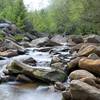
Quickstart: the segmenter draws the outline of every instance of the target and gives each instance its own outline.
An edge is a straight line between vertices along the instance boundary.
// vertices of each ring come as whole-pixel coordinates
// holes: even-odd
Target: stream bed
[[[62,100],[62,96],[60,92],[59,91],[55,91],[51,85],[51,87],[47,85],[41,84],[35,81],[36,82],[30,83],[24,83],[12,82],[4,83],[0,85],[0,100],[26,100],[24,99],[31,100]],[[24,55],[20,55],[15,57],[10,58],[6,58],[6,60],[4,60],[0,61],[1,70],[2,70],[2,66],[8,64],[11,60],[15,59],[19,60],[24,59],[31,57],[33,57],[37,62],[37,67],[42,67],[49,68],[50,66],[51,60],[52,58],[49,52],[41,52],[36,50],[36,48],[28,48],[28,52]],[[63,51],[62,53],[64,53]]]

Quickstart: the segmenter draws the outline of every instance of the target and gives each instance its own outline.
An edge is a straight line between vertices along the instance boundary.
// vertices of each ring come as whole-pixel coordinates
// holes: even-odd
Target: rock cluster
[[[69,84],[69,88],[66,88],[66,90],[62,92],[64,100],[100,100],[100,43],[99,39],[100,41],[100,36],[94,35],[90,35],[92,36],[83,37],[82,40],[84,42],[76,42],[76,40],[80,41],[80,37],[78,40],[75,36],[75,39],[73,36],[72,41],[73,43],[74,41],[74,46],[70,47],[72,48],[72,52],[77,52],[73,55],[72,59],[73,58],[67,65],[68,65],[69,73],[70,82]],[[70,39],[71,41],[71,38]]]
[[[18,56],[23,54],[27,56],[29,56],[28,49],[21,44],[21,42],[19,43],[15,41],[10,38],[11,39],[5,39],[2,44],[1,47],[0,55],[2,59],[6,57],[9,58],[7,57],[11,58],[12,60],[8,63],[7,64],[5,70],[3,70],[3,74],[10,77],[8,80],[8,81],[11,80],[15,81],[32,82],[35,80],[37,80],[48,83],[60,82],[64,82],[67,78],[67,74],[65,73],[64,69],[60,68],[57,66],[62,67],[63,65],[63,61],[60,66],[59,65],[60,62],[53,56],[57,55],[58,51],[60,56],[62,51],[63,53],[63,50],[66,50],[66,48],[62,48],[63,47],[63,43],[66,42],[64,38],[62,36],[58,35],[51,38],[47,37],[43,37],[35,39],[30,42],[25,41],[27,42],[24,43],[28,43],[29,47],[32,48],[37,48],[33,50],[43,53],[48,52],[52,56],[52,60],[50,65],[48,66],[37,66],[37,62],[39,62],[32,57],[32,56],[29,58],[20,59],[20,58],[16,60],[13,59],[12,58],[15,56]],[[62,39],[61,40],[60,42],[57,41],[58,37]],[[61,60],[59,57],[57,58]],[[2,78],[1,81],[2,83]],[[61,51],[60,49],[61,48]],[[57,64],[54,64],[55,63]],[[56,67],[53,67],[54,66]]]
[[[56,90],[58,90],[62,91],[63,98],[66,100],[100,100],[100,36],[94,35],[82,37],[83,36],[72,36],[64,37],[60,35],[56,35],[51,37],[50,36],[40,37],[29,41],[25,39],[19,43],[11,39],[5,39],[0,45],[0,60],[3,60],[9,57],[11,60],[5,67],[2,74],[1,72],[0,75],[0,82],[11,81],[30,82],[34,82],[32,81],[36,80],[47,83],[53,83]],[[32,57],[33,56],[27,58],[26,56],[29,55],[29,48],[34,48],[32,52],[36,52],[36,51],[44,53],[48,53],[51,58],[50,64],[46,64],[49,66],[37,66],[38,61]],[[19,60],[11,59],[15,57],[14,56],[22,55],[25,54],[25,57],[22,61],[20,57]],[[65,81],[68,79],[67,85]],[[64,82],[65,82],[65,83],[61,83]]]

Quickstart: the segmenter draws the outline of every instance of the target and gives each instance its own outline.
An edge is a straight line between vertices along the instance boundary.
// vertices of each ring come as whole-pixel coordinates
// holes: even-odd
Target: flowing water
[[[54,90],[52,86],[49,88],[48,86],[41,84],[37,83],[39,82],[35,82],[28,84],[30,83],[25,83],[21,84],[23,83],[13,82],[9,82],[7,83],[1,84],[0,87],[0,100],[61,100],[62,98],[61,93]],[[0,66],[2,66],[8,63],[13,59],[21,60],[24,59],[31,57],[33,57],[37,62],[37,66],[48,68],[49,68],[51,60],[51,55],[47,52],[40,52],[34,49],[29,49],[29,50],[26,55],[20,55],[16,57],[10,58],[6,58],[6,60],[4,60],[0,61]]]
[[[31,84],[27,84],[13,83],[8,83],[4,84],[1,84],[0,87],[0,100],[26,100],[24,99],[29,100],[61,100],[61,93],[57,92],[56,92],[53,90],[48,89],[48,87],[46,86],[41,86],[39,85],[38,87],[37,83]]]

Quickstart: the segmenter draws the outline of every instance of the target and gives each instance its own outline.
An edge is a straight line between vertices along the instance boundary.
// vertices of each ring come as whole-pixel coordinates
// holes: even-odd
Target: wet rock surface
[[[7,68],[10,74],[18,74],[16,75],[21,74],[23,74],[28,76],[29,77],[34,79],[35,78],[39,79],[40,80],[44,81],[48,83],[50,82],[61,81],[62,82],[66,80],[66,75],[63,71],[50,68],[49,67],[47,68],[43,67],[45,68],[40,67],[36,67],[38,68],[30,66],[21,62],[17,61],[14,60],[11,64],[7,66]]]

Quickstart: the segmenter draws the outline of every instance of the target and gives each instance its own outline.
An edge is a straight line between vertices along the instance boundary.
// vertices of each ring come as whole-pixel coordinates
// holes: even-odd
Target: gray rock
[[[68,42],[67,41],[66,37],[64,37],[61,35],[55,35],[55,36],[51,38],[51,41],[55,42],[59,44],[64,43]]]
[[[73,41],[72,42],[77,44],[82,43],[84,42],[83,37],[79,35],[73,35],[69,36],[69,41]]]
[[[51,67],[54,68],[64,70],[64,68],[63,63],[59,62],[51,64]]]
[[[64,91],[66,88],[63,83],[59,82],[56,82],[54,86],[55,88],[55,89],[59,90]]]
[[[27,42],[24,41],[20,42],[20,45],[24,47],[24,48],[28,48],[31,47],[30,44],[30,42]]]
[[[24,51],[24,48],[13,41],[8,39],[6,39],[3,44],[3,48],[4,47],[8,49],[13,49],[21,51]]]
[[[100,36],[98,35],[89,35],[89,36],[85,38],[85,43],[100,43]]]
[[[61,70],[59,70],[51,68],[36,67],[33,67],[29,65],[23,63],[19,61],[13,60],[15,61],[11,62],[8,66],[7,64],[7,68],[10,74],[23,74],[32,78],[35,78],[45,82],[52,82],[61,81],[61,82],[66,80],[66,74]]]
[[[44,38],[40,38],[33,40],[32,41],[30,45],[34,47],[42,47],[49,46],[47,47],[51,46],[49,47],[54,46],[58,46],[62,45],[58,43],[51,40],[47,37],[42,37]]]
[[[36,66],[37,61],[31,57],[29,58],[24,60],[23,63],[33,66]]]
[[[41,44],[43,44],[48,41],[50,39],[48,37],[44,37],[42,38],[38,38],[34,40],[33,39],[30,45],[34,47],[39,46]],[[45,45],[43,45],[43,46],[44,46]]]
[[[33,82],[30,78],[22,74],[19,74],[16,79],[16,81],[25,82],[29,82],[27,83],[32,82]]]
[[[100,57],[94,53],[91,54],[87,57],[90,59],[97,60],[95,59],[100,59]]]

